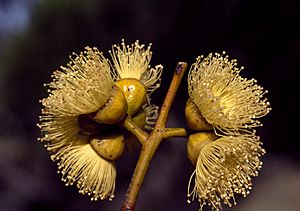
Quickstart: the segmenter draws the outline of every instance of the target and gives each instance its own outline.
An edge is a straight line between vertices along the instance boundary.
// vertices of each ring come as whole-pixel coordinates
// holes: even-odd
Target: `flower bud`
[[[200,111],[194,102],[190,99],[187,100],[185,111],[185,119],[187,124],[190,129],[197,130],[210,130],[212,129],[212,125],[208,123],[204,117],[202,116]]]
[[[138,112],[142,106],[146,101],[147,92],[146,91],[145,87],[139,80],[131,78],[127,78],[117,81],[116,84],[119,88],[120,87],[124,94],[127,101],[128,107],[128,111],[126,112],[130,115],[134,115],[137,111]]]
[[[122,91],[118,86],[114,86],[112,94],[110,98],[106,104],[96,112],[90,115],[96,122],[101,123],[110,124],[114,124],[120,122],[126,116],[127,108],[128,108],[126,100],[124,95]]]
[[[108,160],[115,160],[123,153],[124,147],[124,136],[119,134],[114,134],[114,135],[94,136],[92,136],[90,140],[90,144],[95,151],[102,157]]]
[[[146,118],[146,114],[144,110],[142,108],[138,113],[133,116],[132,117],[132,121],[138,126],[143,129],[145,126]]]
[[[193,164],[196,165],[199,154],[203,147],[210,142],[216,140],[216,135],[211,133],[201,132],[203,133],[199,133],[191,135],[190,134],[187,144],[187,151],[188,157]]]

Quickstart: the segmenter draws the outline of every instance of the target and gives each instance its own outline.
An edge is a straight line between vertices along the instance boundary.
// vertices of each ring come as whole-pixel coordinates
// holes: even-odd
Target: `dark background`
[[[50,161],[46,151],[36,139],[40,133],[36,126],[41,107],[37,100],[47,96],[46,90],[42,85],[49,82],[52,71],[67,63],[69,53],[82,51],[86,45],[96,46],[107,55],[112,44],[119,43],[123,37],[128,44],[138,39],[143,43],[153,43],[153,57],[150,65],[163,64],[162,88],[153,94],[153,102],[160,106],[171,79],[172,73],[178,61],[185,61],[189,64],[193,63],[198,55],[224,51],[246,68],[241,74],[248,78],[256,78],[259,84],[269,90],[268,98],[273,109],[270,114],[263,118],[264,127],[257,130],[268,153],[263,159],[264,165],[259,177],[254,179],[253,191],[247,198],[237,197],[238,205],[228,210],[300,210],[300,186],[299,143],[296,137],[296,126],[299,122],[299,106],[300,16],[300,8],[295,2],[283,1],[233,0],[223,1],[201,0],[196,1],[186,0],[120,1],[38,0],[0,0],[0,211],[31,211],[35,210],[80,211],[118,210],[121,204],[137,159],[137,154],[130,156],[125,154],[124,159],[117,162],[118,170],[116,197],[113,202],[90,202],[89,197],[78,194],[76,187],[66,188],[56,173],[56,165]],[[197,201],[190,205],[186,203],[187,182],[194,168],[186,156],[186,142],[183,138],[163,142],[154,158],[144,182],[137,206],[137,210],[198,210]],[[169,126],[184,126],[184,105],[188,97],[185,79],[172,107],[169,119]]]

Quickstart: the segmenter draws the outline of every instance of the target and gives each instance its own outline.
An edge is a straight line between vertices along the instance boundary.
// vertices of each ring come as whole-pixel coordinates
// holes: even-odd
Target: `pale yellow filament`
[[[82,52],[78,55],[74,54],[75,58],[70,57],[71,61],[67,64],[67,68],[62,66],[60,70],[55,71],[52,76],[53,80],[49,85],[50,89],[49,92],[49,96],[41,101],[44,107],[43,114],[47,115],[64,116],[77,116],[77,115],[90,113],[95,111],[104,105],[108,100],[112,90],[113,84],[113,80],[111,75],[109,63],[97,49],[98,48],[92,48],[86,47],[86,51]]]
[[[201,113],[210,124],[223,133],[227,135],[235,135],[239,132],[245,133],[254,134],[254,128],[262,125],[258,119],[266,115],[271,110],[270,105],[264,95],[268,91],[264,91],[262,87],[256,84],[258,82],[253,79],[249,80],[241,77],[239,74],[243,67],[237,68],[237,60],[229,60],[228,56],[215,53],[215,55],[211,54],[206,58],[198,57],[196,62],[192,66],[188,78],[188,88],[190,96],[199,109]]]
[[[152,104],[153,105],[149,104],[147,104],[143,106],[143,108],[145,112],[146,117],[145,122],[145,129],[148,130],[153,130],[154,127],[156,123],[157,117],[158,119],[159,107]]]
[[[88,114],[98,110],[108,101],[111,94],[114,82],[108,61],[104,58],[101,52],[96,48],[86,47],[86,50],[78,55],[73,53],[74,57],[70,57],[71,61],[67,65],[67,67],[62,67],[53,73],[53,80],[49,85],[49,96],[41,101],[43,107],[39,125],[43,136],[39,140],[45,143],[45,147],[49,152],[53,161],[58,162],[59,171],[62,175],[62,180],[68,185],[76,183],[80,193],[91,195],[92,200],[104,199],[107,198],[112,199],[114,195],[116,172],[114,161],[108,161],[102,158],[93,150],[88,141],[88,137],[82,138],[79,134],[80,129],[78,122],[78,117],[83,114]]]
[[[188,188],[188,196],[193,201],[196,197],[200,203],[200,210],[206,204],[210,205],[215,210],[222,210],[222,202],[232,207],[232,204],[236,204],[234,194],[235,193],[243,195],[244,197],[248,195],[252,187],[251,177],[258,175],[258,170],[262,168],[262,163],[259,158],[265,153],[265,150],[261,148],[261,142],[259,142],[258,137],[240,136],[232,137],[234,136],[224,136],[204,146],[199,155],[196,166],[196,170],[191,176]],[[194,188],[191,188],[193,179],[194,181]]]
[[[51,158],[58,161],[58,172],[62,174],[62,181],[66,183],[66,186],[76,184],[77,188],[79,189],[79,193],[83,194],[87,194],[91,196],[91,200],[102,200],[107,198],[111,201],[114,196],[116,174],[116,170],[114,161],[109,161],[99,156],[93,149],[89,143],[82,143],[73,143],[72,146],[66,147],[62,149]]]
[[[148,93],[151,93],[160,86],[160,79],[162,72],[163,67],[160,65],[155,66],[155,68],[151,68],[149,64],[152,56],[151,47],[151,43],[146,49],[144,44],[139,44],[139,41],[137,41],[133,44],[127,46],[124,41],[123,39],[121,45],[114,45],[110,53],[112,58],[114,71],[115,69],[114,75],[116,79],[133,78],[140,80],[146,88]]]

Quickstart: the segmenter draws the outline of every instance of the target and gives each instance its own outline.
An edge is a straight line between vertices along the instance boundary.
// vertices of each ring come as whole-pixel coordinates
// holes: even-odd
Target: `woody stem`
[[[132,132],[138,137],[142,144],[142,148],[135,170],[130,184],[128,189],[123,203],[121,209],[123,211],[134,211],[141,186],[149,166],[150,162],[163,138],[169,137],[175,135],[175,136],[180,135],[186,135],[184,131],[180,130],[172,134],[171,130],[165,128],[169,112],[179,86],[187,66],[187,64],[183,62],[179,62],[176,68],[174,73],[173,78],[168,91],[163,104],[157,121],[153,131],[148,137],[142,135],[140,136],[141,133]],[[125,125],[123,126],[131,131],[130,124],[127,124],[125,119]],[[144,141],[144,136],[146,138]]]

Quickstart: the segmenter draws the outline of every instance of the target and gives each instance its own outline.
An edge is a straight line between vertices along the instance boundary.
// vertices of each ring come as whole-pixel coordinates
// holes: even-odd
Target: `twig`
[[[140,189],[149,166],[151,160],[163,138],[168,137],[172,134],[171,130],[166,130],[165,132],[165,127],[169,112],[179,86],[185,71],[187,67],[187,64],[183,62],[179,62],[175,70],[172,81],[163,104],[157,121],[153,131],[148,138],[144,141],[142,141],[143,145],[132,179],[128,189],[123,203],[121,209],[123,211],[134,211],[135,209],[136,203]],[[142,136],[137,130],[133,130],[134,133],[141,137],[141,140],[143,140]],[[183,131],[180,130],[180,134],[182,135]],[[176,135],[178,131],[176,129]],[[173,129],[173,134],[175,131]]]
[[[140,143],[144,146],[147,139],[148,137],[149,139],[149,135],[133,122],[130,117],[127,117],[124,122],[124,125],[123,126],[134,135],[136,136]]]

